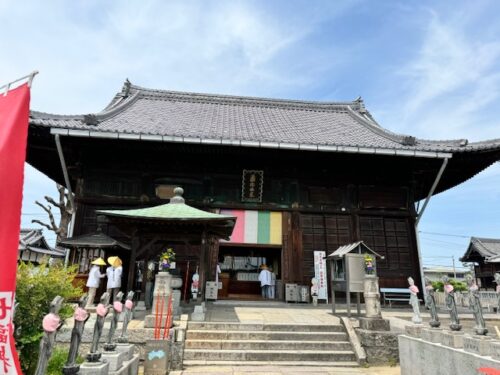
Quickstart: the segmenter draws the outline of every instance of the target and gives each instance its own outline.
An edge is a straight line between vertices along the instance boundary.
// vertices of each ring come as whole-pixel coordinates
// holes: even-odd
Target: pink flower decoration
[[[127,300],[125,303],[125,307],[130,310],[133,308],[133,302],[131,300]]]
[[[77,307],[74,314],[74,319],[77,321],[84,321],[87,319],[88,315],[87,311],[84,309],[80,307]]]
[[[108,309],[102,304],[98,304],[97,309],[96,307],[96,312],[99,316],[104,317],[107,315]]]
[[[121,313],[123,308],[123,304],[121,302],[117,301],[116,300],[113,304],[113,306],[114,310],[115,310],[120,313]]]
[[[60,317],[52,313],[48,313],[43,319],[42,325],[44,330],[48,332],[55,332],[58,327],[60,323]]]
[[[450,293],[453,292],[454,288],[451,284],[445,284],[444,287],[444,289],[446,293]]]
[[[414,285],[413,285],[409,287],[409,289],[412,293],[417,294],[419,291],[418,287]]]

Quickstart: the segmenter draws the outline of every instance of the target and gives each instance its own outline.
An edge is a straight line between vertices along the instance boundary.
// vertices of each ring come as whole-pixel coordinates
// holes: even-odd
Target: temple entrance
[[[261,265],[266,265],[276,275],[276,285],[281,284],[281,246],[272,245],[244,244],[235,245],[230,243],[220,243],[218,260],[221,270],[219,280],[222,284],[222,289],[219,290],[218,297],[220,299],[257,300],[262,299],[260,282],[258,278]],[[274,299],[278,299],[278,293],[274,292]],[[275,287],[275,290],[280,289]]]

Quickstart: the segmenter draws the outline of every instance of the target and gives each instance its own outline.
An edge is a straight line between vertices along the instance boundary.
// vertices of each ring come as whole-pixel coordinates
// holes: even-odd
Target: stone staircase
[[[279,365],[328,366],[357,367],[356,357],[344,328],[340,325],[266,324],[233,323],[219,322],[196,322],[190,321],[187,329],[184,354],[184,365],[188,366],[205,365],[267,365],[274,364]]]

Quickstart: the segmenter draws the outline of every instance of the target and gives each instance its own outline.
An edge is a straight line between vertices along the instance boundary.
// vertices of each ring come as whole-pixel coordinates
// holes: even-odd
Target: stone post
[[[76,363],[76,359],[78,354],[78,350],[81,342],[84,329],[86,323],[90,316],[85,309],[88,298],[86,294],[80,298],[78,305],[75,310],[73,317],[74,317],[74,326],[72,330],[71,337],[70,347],[67,361],[62,370],[64,375],[70,375],[77,374],[79,370],[80,366]]]
[[[380,296],[379,289],[378,281],[378,277],[374,275],[365,275],[364,282],[364,293],[363,293],[365,301],[365,314],[367,318],[381,318]]]

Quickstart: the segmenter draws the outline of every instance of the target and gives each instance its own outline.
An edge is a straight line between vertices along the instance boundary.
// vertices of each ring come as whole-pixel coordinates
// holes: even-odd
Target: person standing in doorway
[[[101,272],[101,267],[106,265],[106,262],[102,258],[98,258],[91,262],[92,266],[93,265],[90,271],[86,285],[88,288],[88,297],[86,307],[92,306],[95,298],[96,290],[99,288],[100,280],[107,275]]]
[[[109,266],[106,271],[107,279],[107,291],[111,297],[111,301],[114,301],[116,295],[120,290],[121,286],[122,270],[122,260],[118,257],[114,256],[108,258],[108,262]]]
[[[261,284],[261,289],[262,297],[265,298],[269,298],[269,290],[271,283],[271,273],[268,269],[267,265],[263,264],[260,266],[261,270],[259,274],[259,280]]]
[[[276,283],[276,275],[271,267],[270,266],[269,270],[271,277],[271,283],[269,287],[268,293],[268,297],[271,299],[275,299]]]

